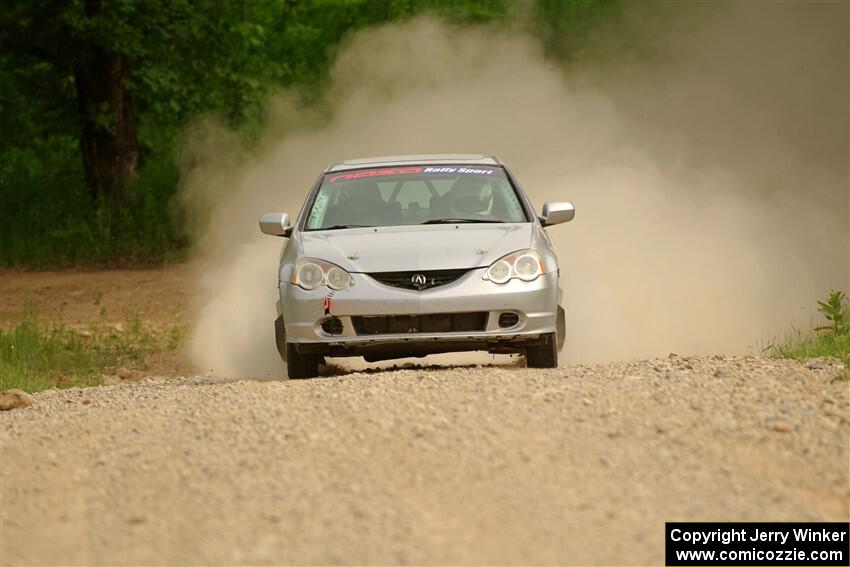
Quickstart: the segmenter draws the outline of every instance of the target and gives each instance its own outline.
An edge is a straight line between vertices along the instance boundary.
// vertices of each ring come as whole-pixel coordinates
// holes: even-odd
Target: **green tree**
[[[296,85],[308,104],[321,100],[327,74],[343,37],[370,25],[409,18],[428,10],[453,22],[504,22],[509,25],[513,15],[531,13],[553,57],[579,50],[582,36],[606,14],[615,13],[611,0],[540,0],[526,4],[508,0],[4,0],[0,16],[0,244],[0,264],[43,264],[130,258],[158,258],[186,245],[186,239],[171,214],[170,201],[176,189],[175,146],[185,123],[202,114],[215,113],[248,136],[261,130],[265,103],[271,90]]]
[[[136,110],[126,82],[129,74],[129,61],[127,56],[113,40],[115,35],[106,26],[110,18],[100,0],[69,1],[49,0],[29,2],[12,2],[5,6],[0,27],[0,44],[5,55],[4,63],[11,66],[23,86],[24,99],[13,105],[28,121],[30,126],[39,121],[37,111],[39,106],[55,110],[53,124],[42,122],[45,128],[27,128],[22,131],[44,135],[75,132],[78,138],[85,175],[93,197],[112,197],[121,196],[138,170],[139,159]],[[20,108],[30,105],[33,100],[35,108]],[[35,90],[36,97],[26,96]]]

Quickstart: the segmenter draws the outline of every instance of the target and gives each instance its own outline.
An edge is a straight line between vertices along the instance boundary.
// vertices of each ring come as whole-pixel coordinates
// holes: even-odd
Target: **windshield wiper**
[[[441,219],[432,219],[419,224],[444,224],[467,223],[502,223],[506,222],[501,220],[483,219],[455,218],[445,218]]]
[[[327,227],[324,227],[320,229],[313,229],[316,230],[334,230],[356,228],[369,228],[375,225],[368,225],[346,224],[338,224]]]

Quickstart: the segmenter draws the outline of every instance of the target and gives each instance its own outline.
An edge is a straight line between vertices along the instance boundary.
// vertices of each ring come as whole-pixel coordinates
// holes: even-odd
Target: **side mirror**
[[[543,205],[542,214],[540,221],[544,227],[571,221],[575,215],[575,209],[572,203],[568,202],[548,202]]]
[[[267,213],[262,216],[259,222],[260,229],[263,233],[274,236],[289,237],[292,231],[292,227],[290,223],[289,215],[285,213]]]

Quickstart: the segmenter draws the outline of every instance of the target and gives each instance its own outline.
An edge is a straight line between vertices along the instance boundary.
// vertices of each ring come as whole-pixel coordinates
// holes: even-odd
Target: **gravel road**
[[[38,393],[33,406],[1,414],[2,562],[82,564],[403,563],[662,564],[664,521],[848,520],[850,437],[847,382],[834,379],[839,368],[745,357],[671,357],[660,360],[543,370],[502,367],[417,368],[337,376],[307,381],[216,381],[200,377]]]

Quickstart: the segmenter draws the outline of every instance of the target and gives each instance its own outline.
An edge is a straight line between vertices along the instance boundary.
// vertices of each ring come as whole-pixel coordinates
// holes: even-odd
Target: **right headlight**
[[[296,263],[293,269],[290,282],[307,290],[312,290],[324,284],[331,289],[335,290],[339,290],[344,288],[351,284],[352,280],[350,275],[347,271],[336,265],[326,261],[314,258],[301,258]]]
[[[540,255],[535,251],[531,249],[526,249],[509,254],[498,259],[485,271],[483,279],[491,281],[497,284],[503,284],[514,278],[522,279],[524,281],[533,281],[545,272],[545,265]]]

